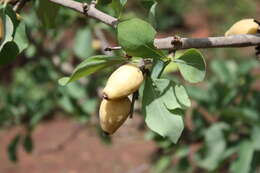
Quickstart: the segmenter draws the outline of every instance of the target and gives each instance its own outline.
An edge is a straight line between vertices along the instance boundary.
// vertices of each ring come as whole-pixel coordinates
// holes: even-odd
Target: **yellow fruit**
[[[94,39],[92,42],[92,48],[95,50],[100,50],[102,48],[101,41]]]
[[[233,25],[232,26],[225,34],[225,36],[240,34],[255,34],[257,33],[259,28],[259,24],[254,21],[256,20],[252,19],[244,19],[242,20],[241,20],[237,22]]]
[[[144,77],[142,71],[136,66],[132,64],[125,64],[127,65],[123,65],[113,72],[109,78],[105,87],[103,91],[104,96],[108,99],[117,99],[125,97],[138,90],[144,79]]]
[[[130,113],[131,103],[128,97],[124,98],[116,100],[109,100],[103,99],[100,106],[99,113],[101,127],[103,130],[105,132],[109,134],[113,134],[125,121]]]
[[[4,29],[3,22],[2,18],[0,18],[0,41],[2,41],[4,33]]]

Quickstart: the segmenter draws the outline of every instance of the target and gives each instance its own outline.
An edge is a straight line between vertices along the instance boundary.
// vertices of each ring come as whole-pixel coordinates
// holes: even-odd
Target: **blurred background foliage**
[[[96,134],[100,133],[97,117],[97,109],[100,101],[99,94],[106,79],[113,69],[109,69],[78,81],[65,87],[59,86],[57,82],[60,77],[70,74],[75,66],[89,56],[104,53],[103,48],[108,45],[116,45],[115,34],[113,29],[97,21],[90,19],[71,10],[48,3],[48,2],[38,0],[28,3],[28,7],[21,12],[22,20],[26,24],[29,47],[24,51],[13,61],[0,67],[0,96],[0,127],[4,129],[22,125],[27,129],[26,134],[19,134],[9,143],[9,159],[16,160],[15,151],[19,140],[23,140],[25,150],[30,152],[34,143],[30,136],[36,126],[43,121],[54,119],[58,112],[62,112],[65,117],[72,118],[81,123],[94,125],[98,129]],[[154,172],[217,172],[258,173],[260,164],[260,83],[259,79],[260,75],[259,61],[255,57],[253,48],[245,48],[241,49],[218,49],[202,50],[207,60],[207,77],[205,81],[197,85],[185,84],[194,105],[185,113],[185,130],[178,144],[174,145],[168,139],[162,138],[150,131],[146,132],[145,138],[156,142],[158,149],[154,154],[153,165]],[[256,0],[221,0],[217,1],[209,0],[165,0],[157,2],[156,13],[153,23],[157,29],[159,37],[177,34],[181,36],[202,37],[223,35],[224,31],[234,22],[243,18],[255,18],[260,20],[260,3]],[[121,19],[137,16],[150,21],[149,12],[142,1],[133,0],[127,2],[127,7],[121,15]],[[176,67],[170,64],[163,75],[168,78],[182,81],[176,71]],[[103,11],[115,16],[118,15],[111,6],[97,6]],[[137,109],[137,116],[141,110]]]

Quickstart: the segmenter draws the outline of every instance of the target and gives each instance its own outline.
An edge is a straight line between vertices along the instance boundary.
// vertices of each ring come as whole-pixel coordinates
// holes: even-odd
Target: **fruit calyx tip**
[[[103,93],[102,98],[108,100],[109,100],[109,99],[106,93]]]
[[[102,133],[104,136],[110,136],[110,133],[107,132],[103,130]]]

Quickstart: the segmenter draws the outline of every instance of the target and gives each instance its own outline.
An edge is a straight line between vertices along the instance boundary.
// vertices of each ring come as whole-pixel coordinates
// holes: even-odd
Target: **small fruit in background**
[[[103,92],[104,97],[108,99],[117,99],[125,97],[129,95],[138,90],[144,79],[143,73],[142,72],[137,66],[129,63],[130,64],[123,65],[113,72],[109,78]]]
[[[121,99],[115,100],[109,100],[103,99],[101,103],[99,111],[100,123],[101,127],[103,131],[109,134],[112,134],[124,123],[128,116],[130,112],[131,106],[131,102],[128,97],[126,97]]]
[[[92,42],[92,48],[95,50],[100,50],[102,48],[101,41],[96,39],[93,39]]]
[[[258,31],[259,27],[259,23],[255,22],[257,21],[253,19],[244,19],[242,20],[241,20],[232,25],[229,30],[225,33],[225,36],[235,35],[240,34],[256,34]]]

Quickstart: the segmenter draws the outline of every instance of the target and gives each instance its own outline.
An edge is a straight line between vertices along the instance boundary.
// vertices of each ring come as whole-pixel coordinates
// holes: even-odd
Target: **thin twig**
[[[139,95],[138,91],[137,91],[133,93],[131,105],[129,116],[129,118],[132,118],[133,117],[134,109],[135,101],[138,99]]]
[[[29,0],[20,0],[14,5],[13,10],[16,12],[20,12],[20,11],[25,5]]]
[[[103,50],[106,51],[111,51],[123,49],[119,46],[114,46],[116,47],[107,47]]]
[[[56,146],[56,147],[41,151],[37,154],[42,155],[58,152],[64,150],[67,145],[68,147],[69,143],[70,143],[77,138],[79,134],[85,127],[84,125],[78,125],[66,139],[57,145]]]
[[[109,44],[107,40],[105,35],[99,27],[96,27],[94,31],[95,34],[98,40],[99,39],[101,42],[101,49],[102,53],[106,55],[111,55],[109,56],[113,55],[113,52],[109,52],[105,50],[109,45]]]
[[[116,26],[118,20],[115,18],[107,14],[100,11],[101,10],[96,9],[94,5],[89,5],[86,3],[82,3],[72,0],[48,0],[52,2],[63,6],[74,10],[92,18],[96,19],[102,22],[111,26]],[[85,8],[87,4],[88,8],[85,9]]]

